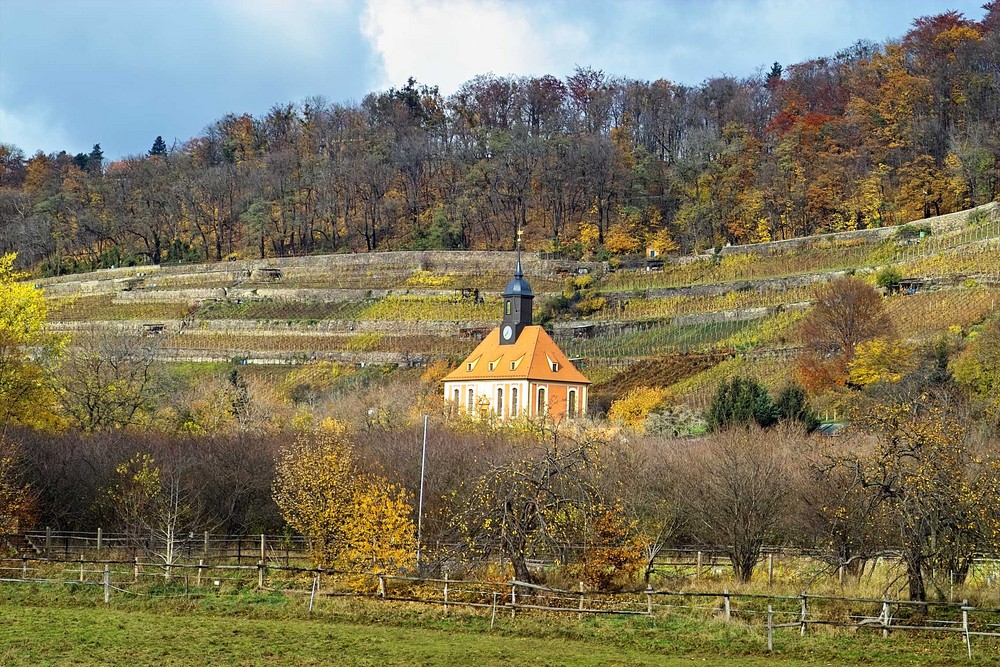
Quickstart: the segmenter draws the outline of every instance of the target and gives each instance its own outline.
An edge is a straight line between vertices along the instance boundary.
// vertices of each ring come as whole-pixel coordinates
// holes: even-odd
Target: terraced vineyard
[[[536,293],[536,308],[562,290],[567,278],[589,274],[604,306],[584,319],[556,319],[547,326],[569,357],[577,358],[602,392],[613,395],[643,382],[665,386],[691,406],[703,406],[719,379],[735,372],[753,375],[770,384],[781,384],[799,347],[797,325],[818,285],[850,271],[873,283],[877,269],[893,265],[906,277],[924,280],[918,293],[887,296],[887,307],[901,335],[915,342],[930,341],[956,327],[966,331],[996,310],[1000,294],[1000,206],[995,204],[906,226],[715,250],[703,256],[676,259],[661,268],[551,259],[526,254],[525,271]],[[90,331],[112,328],[143,332],[159,345],[162,357],[177,360],[298,366],[322,359],[361,364],[378,363],[418,366],[443,358],[455,364],[500,317],[500,295],[514,264],[513,253],[459,252],[401,252],[290,258],[205,265],[129,267],[37,281],[50,301],[52,326],[79,338]]]

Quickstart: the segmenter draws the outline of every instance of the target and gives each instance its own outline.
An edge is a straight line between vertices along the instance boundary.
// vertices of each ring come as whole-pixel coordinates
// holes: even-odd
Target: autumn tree
[[[415,556],[416,543],[408,495],[404,490],[377,476],[363,474],[359,467],[344,424],[327,420],[316,433],[299,435],[293,444],[285,449],[277,465],[273,487],[273,497],[288,524],[309,539],[314,563],[324,567],[336,566],[373,571],[397,571],[412,564]]]
[[[161,373],[156,355],[159,347],[152,339],[135,332],[93,328],[78,333],[76,343],[69,348],[57,382],[62,408],[71,422],[84,431],[90,431],[138,425],[148,418],[154,408],[154,402],[160,388]]]
[[[914,366],[915,348],[899,341],[878,338],[860,343],[856,346],[854,358],[848,364],[848,380],[853,386],[863,387],[876,383],[898,383]]]
[[[28,484],[23,483],[18,469],[19,449],[15,443],[5,438],[4,434],[0,431],[0,534],[11,534],[23,531],[30,527],[34,520],[36,508],[35,495]]]
[[[0,255],[0,436],[10,424],[45,424],[51,421],[52,396],[48,382],[48,373],[60,347],[60,341],[44,329],[47,310],[41,291],[29,284],[17,281],[23,276],[14,270],[15,254]]]
[[[656,387],[634,387],[613,402],[608,412],[608,419],[630,428],[641,430],[649,416],[668,401],[670,396],[669,391],[664,388]]]
[[[594,512],[595,516],[588,532],[586,549],[580,557],[579,570],[584,580],[597,590],[605,591],[619,589],[631,584],[642,567],[646,563],[645,550],[649,542],[636,532],[638,527],[635,521],[630,521],[621,503],[615,503]]]
[[[862,428],[877,439],[877,445],[869,457],[858,457],[850,461],[864,486],[887,515],[900,542],[911,600],[927,600],[927,583],[933,583],[940,595],[952,572],[958,581],[963,581],[977,551],[996,548],[1000,527],[1000,463],[994,454],[984,456],[974,449],[960,421],[946,409],[925,397],[911,402],[874,406],[861,421]]]
[[[153,555],[166,567],[167,577],[172,576],[171,568],[180,555],[180,543],[196,524],[197,513],[192,490],[184,485],[178,471],[163,471],[149,454],[138,453],[117,467],[115,483],[105,491],[105,500],[110,506],[131,547]]]
[[[994,317],[983,326],[976,336],[953,362],[951,366],[955,379],[959,385],[971,391],[973,396],[980,402],[987,416],[994,425],[1000,426],[1000,318]]]
[[[807,388],[814,389],[842,381],[846,374],[847,365],[853,360],[858,344],[877,338],[893,338],[894,329],[881,295],[872,287],[856,277],[842,277],[828,283],[817,289],[813,305],[800,326],[799,335],[804,347],[804,353],[799,362],[799,375]]]
[[[462,499],[462,508],[455,514],[454,524],[472,552],[484,556],[499,554],[510,561],[516,580],[529,583],[535,580],[528,566],[528,559],[537,553],[564,554],[567,543],[583,531],[586,517],[601,506],[598,489],[593,480],[596,442],[588,438],[577,441],[552,434],[532,452],[523,454],[518,460],[499,463],[472,483],[468,497]]]

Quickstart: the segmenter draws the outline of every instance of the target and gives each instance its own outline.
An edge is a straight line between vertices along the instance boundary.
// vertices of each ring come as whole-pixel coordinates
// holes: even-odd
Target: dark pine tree
[[[167,153],[167,147],[165,142],[162,137],[158,135],[154,141],[151,148],[148,152],[148,156],[165,156]]]
[[[94,145],[93,149],[87,157],[86,166],[87,170],[96,173],[101,173],[103,165],[104,155],[99,143]]]

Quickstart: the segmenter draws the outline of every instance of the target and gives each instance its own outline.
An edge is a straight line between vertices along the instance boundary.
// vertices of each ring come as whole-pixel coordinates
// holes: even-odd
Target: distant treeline
[[[171,147],[158,136],[147,153],[107,164],[98,144],[90,154],[25,154],[17,147],[0,144],[0,252],[18,250],[20,263],[48,274],[114,265],[390,249],[512,248],[521,227],[527,247],[572,255],[631,253],[653,244],[666,253],[898,223],[990,202],[1000,194],[1000,2],[992,0],[979,23],[954,12],[918,19],[902,38],[882,44],[861,41],[835,55],[763,71],[747,78],[717,77],[696,86],[613,77],[592,68],[579,68],[569,78],[477,76],[448,97],[411,79],[403,88],[368,94],[358,105],[333,103],[320,98],[276,106],[263,117],[230,114],[210,124],[201,136]]]

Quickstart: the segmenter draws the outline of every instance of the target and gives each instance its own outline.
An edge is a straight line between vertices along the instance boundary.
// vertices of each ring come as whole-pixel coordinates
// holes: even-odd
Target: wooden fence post
[[[806,636],[807,620],[807,594],[804,592],[801,596],[800,632],[800,636]]]
[[[728,590],[724,588],[723,595],[724,601],[724,620],[729,621],[731,620],[731,605],[730,598]]]
[[[84,582],[84,558],[82,553],[80,559],[80,563],[79,582],[82,583]]]
[[[205,530],[203,534],[203,558],[207,560],[209,555],[209,531]]]
[[[773,642],[773,618],[774,614],[772,605],[768,605],[767,620],[767,647],[768,651],[774,651]]]
[[[585,607],[585,600],[584,593],[585,587],[584,582],[580,581],[578,586],[579,590],[579,600],[578,607],[579,611],[578,616],[578,620],[583,620],[583,611]]]
[[[697,552],[696,569],[696,578],[701,580],[702,574],[702,553],[700,550]]]
[[[264,589],[265,569],[264,561],[260,560],[258,563],[258,589]]]
[[[46,528],[45,545],[45,557],[46,559],[50,558],[50,553],[52,538],[52,531],[51,527],[47,526]]]
[[[266,561],[266,538],[264,534],[260,534],[260,561]]]
[[[204,564],[204,560],[200,558],[197,566],[196,585],[197,587],[201,587],[202,571]]]
[[[104,601],[107,605],[110,601],[110,565],[105,563],[104,576]]]
[[[314,604],[318,589],[319,585],[319,574],[317,574],[313,580],[312,585],[309,602],[308,612],[311,614],[313,610]]]
[[[969,624],[969,613],[968,600],[966,599],[962,601],[962,624],[966,646],[967,648],[968,659],[972,660],[971,642],[971,638]]]
[[[97,554],[99,558],[102,547],[103,535],[102,528],[99,527],[97,530],[97,537],[96,544]]]
[[[889,634],[889,627],[891,619],[890,614],[890,606],[888,600],[884,599],[882,605],[882,621],[883,627],[882,634],[883,638],[887,638]]]
[[[449,573],[446,571],[444,574],[444,589],[443,593],[444,597],[444,611],[447,616],[449,609]]]
[[[653,590],[651,587],[647,587],[646,591],[647,605],[647,615],[652,615],[653,611],[653,605],[652,598]]]
[[[134,572],[133,583],[138,583],[140,567],[139,566],[139,561],[138,556],[134,556]]]
[[[384,576],[380,574],[378,577],[378,594],[380,598],[386,598],[386,585]]]
[[[27,565],[28,561],[27,555],[22,558],[22,579],[27,579],[27,573],[28,569]]]
[[[491,631],[494,627],[497,611],[498,592],[494,591],[493,594],[492,614],[491,616],[490,627]]]
[[[515,616],[516,596],[516,583],[512,583],[511,590],[511,616],[512,620]]]
[[[768,587],[771,588],[773,587],[774,575],[774,554],[769,552],[768,557]]]

